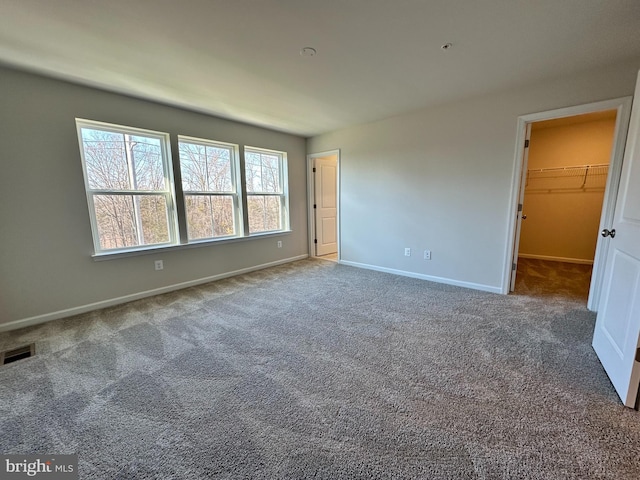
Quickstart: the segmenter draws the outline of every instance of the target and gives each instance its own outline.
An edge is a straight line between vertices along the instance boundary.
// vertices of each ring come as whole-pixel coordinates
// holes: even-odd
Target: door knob
[[[602,229],[601,235],[604,237],[611,236],[609,237],[614,238],[615,237],[616,231],[615,229],[609,230],[608,229],[604,229],[603,231]]]
[[[525,220],[527,217],[526,213],[525,215],[524,213],[521,218],[523,219],[521,220]]]

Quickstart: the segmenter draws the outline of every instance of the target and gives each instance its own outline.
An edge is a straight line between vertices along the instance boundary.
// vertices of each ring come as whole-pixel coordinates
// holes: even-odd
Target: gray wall
[[[305,142],[303,138],[225,120],[7,69],[0,70],[0,297],[0,328],[10,322],[15,326],[42,318],[55,317],[57,313],[91,304],[308,254],[307,232]],[[139,256],[98,261],[92,260],[93,247],[75,123],[76,117],[179,134],[284,151],[288,153],[291,223],[292,234]],[[156,259],[164,259],[164,271],[154,272],[153,264]],[[277,249],[276,240],[283,240],[283,249]]]
[[[508,237],[516,144],[517,117],[521,115],[632,95],[640,63],[637,59],[627,63],[527,87],[417,111],[399,116],[314,137],[308,140],[308,152],[313,153],[339,148],[341,152],[341,221],[341,258],[345,262],[494,291],[503,291],[507,252],[513,239]],[[432,250],[432,261],[423,260],[423,249]],[[413,256],[404,257],[404,247],[412,248]]]

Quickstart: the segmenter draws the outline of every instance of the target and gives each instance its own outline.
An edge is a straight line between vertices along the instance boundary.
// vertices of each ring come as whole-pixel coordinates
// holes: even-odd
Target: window
[[[96,254],[113,251],[137,250],[149,246],[177,244],[177,227],[168,134],[83,120],[77,122],[86,189]]]
[[[286,153],[250,147],[244,149],[244,170],[246,182],[242,183],[239,145],[179,135],[173,164],[169,134],[81,119],[76,119],[95,252],[97,256],[247,237],[254,234],[282,232],[289,229],[287,171]],[[181,185],[174,184],[173,171],[181,177]],[[182,185],[182,195],[176,197],[175,191]]]
[[[246,188],[249,232],[250,234],[288,229],[288,201],[287,188],[286,153],[246,147],[244,152],[245,162]]]
[[[237,226],[242,224],[240,203],[238,199],[237,177],[238,149],[236,145],[189,138],[179,136],[180,167],[184,197],[188,238],[191,241],[236,236],[243,230]]]

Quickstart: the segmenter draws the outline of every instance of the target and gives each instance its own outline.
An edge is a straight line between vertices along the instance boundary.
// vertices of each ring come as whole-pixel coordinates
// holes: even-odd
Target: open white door
[[[337,159],[334,157],[324,157],[314,159],[315,204],[315,212],[316,256],[326,255],[337,252]]]
[[[521,231],[521,226],[523,211],[523,206],[525,191],[526,178],[528,161],[529,147],[532,124],[527,122],[526,126],[522,170],[520,185],[519,195],[516,224],[516,230],[514,242],[514,248],[512,262],[512,266],[510,282],[510,290],[512,293],[515,289],[516,272],[518,260],[519,246]]]
[[[640,352],[638,351],[640,339],[640,74],[636,87],[620,182],[613,223],[609,230],[603,230],[602,235],[607,237],[610,244],[606,262],[604,278],[593,340],[593,347],[619,396],[624,404],[629,407],[635,407],[640,383]]]

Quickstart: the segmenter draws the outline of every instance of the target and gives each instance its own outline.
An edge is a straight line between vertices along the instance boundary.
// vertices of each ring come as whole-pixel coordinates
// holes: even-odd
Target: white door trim
[[[341,235],[340,220],[341,174],[341,166],[340,149],[333,150],[310,154],[307,155],[307,187],[308,197],[307,201],[308,205],[308,236],[309,242],[308,251],[310,257],[316,257],[316,251],[314,242],[315,236],[315,215],[313,207],[315,198],[315,184],[313,174],[314,159],[322,157],[336,156],[337,160],[337,170],[336,179],[337,185],[336,190],[337,194],[336,203],[336,218],[338,263],[341,259]]]
[[[523,171],[524,145],[527,124],[535,122],[609,110],[617,110],[616,122],[608,176],[600,224],[600,231],[606,225],[610,225],[613,219],[621,172],[625,144],[631,111],[632,97],[628,96],[609,100],[519,116],[517,122],[517,128],[513,175],[507,221],[507,251],[505,256],[502,294],[508,294],[511,283],[511,267],[514,254],[518,203],[520,195],[521,177]],[[587,306],[589,310],[596,311],[599,300],[603,274],[607,256],[608,243],[600,241],[602,237],[598,236],[594,265]]]
[[[518,261],[518,256],[521,231],[523,216],[523,209],[525,190],[524,185],[526,185],[526,173],[528,166],[528,156],[529,150],[528,143],[530,142],[532,123],[525,123],[525,146],[523,150],[522,168],[519,189],[517,216],[515,227],[514,243],[512,261],[512,267],[509,291],[514,291],[515,288],[516,272]]]

